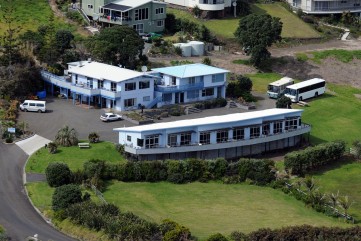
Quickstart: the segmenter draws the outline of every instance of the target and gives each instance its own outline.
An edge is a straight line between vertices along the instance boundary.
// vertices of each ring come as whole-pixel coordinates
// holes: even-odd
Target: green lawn
[[[162,182],[163,183],[125,183],[116,181],[110,184],[104,194],[105,199],[109,202],[117,205],[123,210],[131,211],[140,216],[159,223],[162,219],[169,218],[189,228],[193,234],[203,240],[211,234],[219,232],[228,235],[233,231],[238,230],[247,233],[260,228],[278,228],[283,226],[307,224],[314,225],[337,226],[345,226],[344,223],[326,216],[304,206],[304,204],[294,198],[274,189],[249,185],[236,184],[230,185],[218,183],[194,183],[179,185]]]
[[[285,38],[300,38],[304,39],[311,38],[319,38],[322,36],[318,32],[309,25],[301,20],[294,14],[285,9],[282,5],[278,3],[272,4],[252,4],[252,12],[262,14],[266,13],[274,17],[280,18],[283,23],[283,27],[282,31],[281,36]]]
[[[333,92],[327,93],[315,99],[309,101],[310,106],[304,108],[305,110],[302,115],[302,119],[303,121],[312,125],[311,134],[311,143],[316,144],[327,141],[338,140],[344,140],[350,145],[355,139],[360,139],[361,133],[360,122],[361,124],[361,117],[360,113],[361,99],[355,97],[354,94],[360,94],[361,90],[347,86],[344,86],[327,83],[326,88]]]
[[[36,30],[39,26],[49,24],[49,18],[53,13],[49,5],[48,0],[11,0],[12,3],[14,3],[15,11],[13,15],[18,20],[16,25],[21,26],[22,31],[31,30]],[[64,22],[59,18],[55,18],[55,25],[57,29],[61,28],[62,29],[67,29],[73,32],[76,28],[72,25]],[[2,11],[3,7],[8,4],[4,1],[0,1],[2,6],[0,9],[1,14],[0,15],[0,34],[2,34],[6,29],[5,23],[2,19],[3,12]]]
[[[350,212],[359,223],[361,220],[361,185],[360,187],[361,179],[361,162],[356,163],[346,163],[340,166],[339,167],[337,163],[334,167],[329,167],[329,169],[324,172],[320,172],[314,175],[318,184],[321,188],[321,190],[330,193],[337,193],[338,190],[341,196],[347,194],[354,203],[351,207]]]
[[[296,56],[298,60],[307,61],[307,60],[311,60],[316,63],[320,64],[324,59],[332,57],[343,63],[348,63],[354,59],[361,59],[361,50],[351,50],[331,49],[333,50],[315,51],[303,53],[296,53]]]
[[[91,146],[89,149],[85,148],[80,149],[78,146],[66,147],[58,147],[58,152],[55,154],[50,154],[47,149],[43,148],[41,149],[31,156],[26,166],[26,172],[35,173],[45,173],[46,168],[50,162],[63,162],[68,164],[69,168],[74,171],[78,169],[83,169],[83,162],[93,159],[98,159],[107,161],[112,162],[123,162],[125,159],[116,151],[113,143],[107,142],[102,142],[94,144],[90,144]]]
[[[275,73],[259,73],[255,74],[246,74],[246,76],[250,78],[252,81],[253,85],[252,90],[258,92],[262,93],[266,93],[267,91],[267,87],[269,83],[279,80],[279,79],[283,77],[279,74]]]

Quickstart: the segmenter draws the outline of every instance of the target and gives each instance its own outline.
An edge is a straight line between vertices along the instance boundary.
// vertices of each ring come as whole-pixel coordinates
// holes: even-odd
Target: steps
[[[199,113],[203,111],[199,109],[191,106],[187,106],[185,109],[186,116],[187,115],[195,113]]]
[[[227,102],[226,108],[238,108],[238,107],[237,103],[231,100]]]

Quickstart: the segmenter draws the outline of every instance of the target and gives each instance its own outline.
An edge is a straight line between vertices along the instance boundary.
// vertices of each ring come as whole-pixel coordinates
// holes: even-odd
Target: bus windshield
[[[285,91],[285,93],[291,95],[292,96],[296,96],[297,94],[297,90],[293,89],[291,89],[287,88]]]
[[[272,92],[279,93],[280,89],[280,87],[271,85],[268,85],[268,91]]]

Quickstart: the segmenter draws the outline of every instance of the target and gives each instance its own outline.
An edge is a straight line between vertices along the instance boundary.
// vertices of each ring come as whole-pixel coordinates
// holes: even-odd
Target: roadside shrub
[[[182,51],[181,47],[177,46],[176,48],[175,46],[175,53],[180,56],[182,56]]]
[[[99,138],[100,138],[99,134],[95,132],[91,132],[90,134],[89,132],[88,139],[90,143],[95,143],[99,142]]]
[[[54,142],[58,145],[66,147],[73,146],[78,144],[78,139],[76,130],[74,128],[70,128],[67,126],[62,127],[57,133],[55,137],[55,141]]]
[[[47,147],[50,154],[55,154],[57,151],[57,145],[53,142],[51,142],[47,144]]]
[[[82,202],[82,194],[79,185],[69,184],[57,187],[54,192],[52,199],[52,207],[54,211],[58,211],[66,208],[73,204],[77,203]]]
[[[304,150],[291,152],[285,155],[285,169],[292,171],[292,174],[302,175],[313,169],[317,168],[317,167],[331,163],[337,160],[344,154],[346,145],[344,141],[335,141],[324,144],[321,144],[314,147],[309,147]]]
[[[72,173],[69,168],[67,164],[58,162],[51,162],[47,167],[45,171],[47,181],[50,187],[58,187],[70,183],[72,179]]]

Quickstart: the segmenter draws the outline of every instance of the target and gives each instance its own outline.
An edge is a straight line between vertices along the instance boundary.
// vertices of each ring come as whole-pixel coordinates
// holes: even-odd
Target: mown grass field
[[[301,20],[294,14],[285,9],[280,3],[275,3],[271,4],[252,4],[252,11],[255,13],[262,14],[266,13],[274,17],[280,18],[283,23],[283,26],[281,36],[284,38],[299,38],[303,39],[314,38],[319,38],[322,36],[318,32],[309,25]]]
[[[116,151],[113,143],[107,142],[99,142],[101,143],[90,144],[91,147],[89,149],[85,148],[81,148],[81,150],[78,146],[66,147],[58,147],[58,152],[55,154],[50,154],[47,149],[43,148],[41,149],[31,156],[26,166],[26,172],[35,173],[45,173],[46,168],[50,162],[63,162],[67,164],[72,171],[83,168],[83,163],[89,160],[94,159],[105,160],[111,162],[122,162],[126,159]]]
[[[15,26],[20,26],[22,32],[29,30],[35,31],[40,26],[49,24],[49,19],[53,14],[51,9],[47,0],[11,0],[11,4],[12,2],[14,7],[14,12],[13,17],[17,18],[17,23],[14,23]],[[56,29],[65,29],[69,30],[73,32],[76,30],[76,27],[70,24],[65,23],[60,18],[55,17],[54,22]],[[0,6],[1,4],[0,13],[0,34],[3,34],[6,30],[6,25],[3,20],[3,14],[4,8],[8,3],[0,0]]]
[[[123,210],[131,211],[140,216],[152,221],[159,222],[167,217],[191,229],[192,234],[203,240],[211,234],[219,232],[228,236],[233,231],[238,230],[247,233],[260,228],[276,228],[284,226],[305,224],[321,226],[347,226],[344,223],[332,218],[326,216],[304,206],[304,204],[294,198],[274,189],[243,184],[237,184],[229,185],[218,183],[194,183],[179,185],[164,182],[158,183],[126,183],[113,181],[108,187],[104,194],[105,199],[109,202],[117,205]]]
[[[281,36],[285,38],[318,38],[322,36],[309,25],[304,22],[295,15],[285,9],[282,5],[278,3],[272,4],[251,4],[251,12],[258,14],[263,14],[267,13],[274,17],[279,17],[283,23],[283,28]],[[234,33],[239,25],[240,18],[234,18],[214,19],[206,21],[194,18],[191,13],[175,9],[168,8],[167,11],[168,13],[172,13],[178,18],[185,18],[192,21],[202,24],[209,28],[212,32],[218,36],[229,39],[234,37]]]
[[[334,165],[329,167],[325,170],[314,174],[316,181],[320,187],[321,190],[328,193],[333,193],[335,194],[339,191],[340,196],[348,195],[350,199],[354,202],[349,211],[349,212],[360,224],[361,220],[361,189],[360,185],[361,181],[361,162],[355,162],[353,163],[344,163],[342,164],[338,163]]]
[[[332,49],[334,50],[315,51],[303,53],[296,53],[296,57],[298,60],[305,61],[310,60],[318,64],[320,64],[323,60],[327,58],[332,57],[343,63],[348,63],[353,60],[356,59],[361,59],[361,50],[350,50]]]

